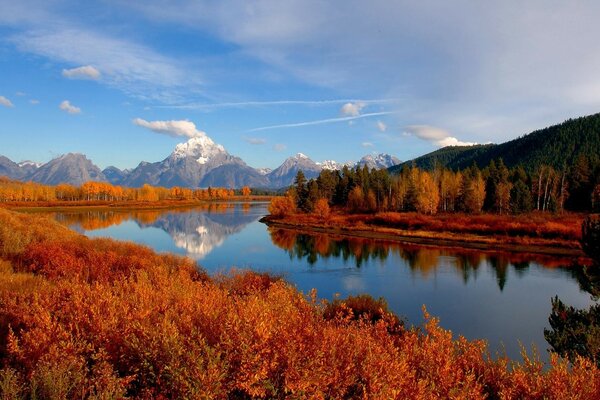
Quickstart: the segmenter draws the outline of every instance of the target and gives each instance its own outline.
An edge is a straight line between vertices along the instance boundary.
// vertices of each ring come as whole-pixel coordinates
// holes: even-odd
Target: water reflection
[[[312,234],[298,232],[294,230],[277,228],[269,228],[269,233],[274,244],[283,249],[289,254],[290,259],[305,260],[310,265],[315,265],[322,259],[336,258],[341,259],[345,262],[353,262],[356,268],[360,268],[369,261],[377,260],[383,262],[393,254],[404,260],[413,274],[417,274],[422,278],[426,279],[435,274],[440,266],[450,265],[466,284],[472,279],[476,279],[480,266],[486,261],[492,268],[500,291],[504,290],[507,282],[508,272],[511,266],[517,276],[523,276],[529,268],[531,261],[546,267],[560,268],[569,266],[571,262],[568,258],[522,253],[494,252],[485,252],[460,248],[449,248],[372,240],[361,238],[344,237],[327,234]]]
[[[227,237],[243,230],[248,224],[257,220],[259,215],[250,214],[251,204],[244,204],[237,208],[235,203],[219,203],[217,204],[208,204],[202,207],[176,209],[170,210],[133,210],[129,211],[111,210],[94,210],[82,212],[65,212],[55,213],[54,218],[60,222],[69,226],[73,229],[83,232],[104,229],[132,220],[141,228],[157,228],[167,233],[172,239],[175,246],[185,251],[187,255],[200,261],[215,248],[223,244]]]

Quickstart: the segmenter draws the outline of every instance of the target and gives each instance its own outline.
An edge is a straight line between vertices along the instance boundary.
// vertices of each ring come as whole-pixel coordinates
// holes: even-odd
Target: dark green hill
[[[592,115],[568,120],[560,124],[538,130],[513,140],[498,145],[492,144],[486,145],[446,147],[404,163],[390,168],[390,172],[397,172],[405,165],[413,165],[425,169],[432,169],[435,163],[455,170],[467,168],[475,162],[480,167],[488,165],[491,160],[502,158],[507,166],[511,167],[521,164],[527,170],[531,171],[541,164],[549,165],[557,169],[562,169],[563,165],[571,165],[581,155],[594,159],[600,158],[600,114]]]

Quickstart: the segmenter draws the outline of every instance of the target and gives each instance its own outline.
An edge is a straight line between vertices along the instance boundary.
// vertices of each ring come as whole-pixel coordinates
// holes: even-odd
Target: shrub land
[[[385,301],[359,297],[329,303],[318,301],[315,293],[305,295],[275,276],[239,271],[211,278],[187,258],[156,253],[146,247],[105,239],[89,239],[43,217],[0,210],[0,395],[4,398],[309,398],[576,398],[585,399],[600,398],[600,372],[594,362],[574,355],[571,363],[553,355],[549,366],[527,355],[519,364],[502,357],[490,358],[484,342],[453,338],[451,333],[439,327],[437,320],[424,313],[425,322],[421,328],[408,328],[388,310]]]

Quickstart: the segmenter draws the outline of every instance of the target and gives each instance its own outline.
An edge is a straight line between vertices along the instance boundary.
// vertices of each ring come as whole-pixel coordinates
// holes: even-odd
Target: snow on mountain
[[[326,160],[320,163],[318,162],[317,161],[317,165],[321,166],[322,169],[329,170],[340,170],[345,166],[352,167],[356,164],[354,162],[350,162],[340,163],[333,160]]]
[[[370,169],[386,169],[392,166],[399,164],[401,161],[397,158],[388,154],[380,153],[382,154],[372,155],[370,154],[363,157],[357,163],[358,166],[362,167],[365,165]]]
[[[266,175],[273,171],[272,170],[271,168],[256,168],[257,172],[262,175]]]
[[[204,136],[196,137],[189,139],[187,142],[178,144],[175,148],[171,156],[176,159],[191,157],[195,158],[199,164],[206,164],[215,156],[227,153],[222,145],[216,144],[212,139],[205,135]]]
[[[25,160],[18,163],[18,166],[22,168],[27,167],[31,168],[32,167],[36,169],[41,167],[44,164],[28,160]]]
[[[297,153],[296,155],[288,158],[277,168],[267,175],[271,187],[278,188],[288,186],[292,184],[296,175],[299,170],[302,170],[307,179],[313,178],[317,177],[320,172],[322,167],[303,153]]]

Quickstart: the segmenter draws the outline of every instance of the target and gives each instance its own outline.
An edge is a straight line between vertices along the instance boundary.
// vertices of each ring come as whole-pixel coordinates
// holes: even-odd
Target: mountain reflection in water
[[[55,213],[54,218],[58,221],[78,231],[83,232],[109,228],[114,225],[118,225],[130,220],[135,221],[140,228],[154,227],[166,232],[172,239],[175,246],[185,251],[186,255],[200,261],[215,248],[223,244],[227,237],[243,230],[246,225],[257,220],[259,216],[250,214],[250,204],[246,203],[236,208],[234,203],[212,203],[202,207],[165,210],[136,210],[132,211],[108,210],[96,210],[80,212],[65,212]]]

